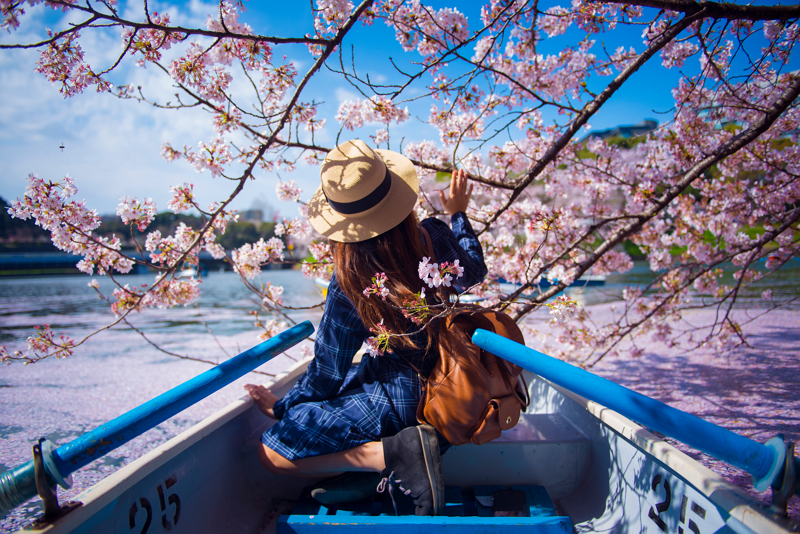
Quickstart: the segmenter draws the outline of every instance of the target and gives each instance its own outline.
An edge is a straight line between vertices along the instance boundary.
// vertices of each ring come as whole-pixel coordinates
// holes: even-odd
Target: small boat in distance
[[[454,447],[443,456],[446,506],[443,517],[392,516],[391,500],[383,493],[348,506],[326,507],[309,499],[307,487],[312,480],[271,474],[260,466],[256,451],[262,433],[273,424],[247,395],[75,497],[80,504],[37,525],[46,533],[150,533],[154,532],[331,533],[464,532],[532,533],[607,532],[632,533],[787,533],[800,531],[800,524],[782,515],[787,502],[797,491],[796,470],[800,465],[792,446],[775,437],[764,446],[561,362],[549,362],[543,354],[479,329],[472,339],[478,346],[538,372],[525,371],[532,402],[518,424],[496,440],[480,446],[470,444]],[[84,465],[116,445],[117,437],[130,439],[122,423],[128,417],[145,432],[143,412],[158,411],[159,418],[185,406],[184,391],[193,403],[231,372],[234,379],[309,335],[313,329],[307,321],[224,363],[78,439],[54,450],[41,445],[37,465],[28,469],[25,464],[0,475],[0,504],[5,511],[18,504],[27,477],[36,476],[41,487],[65,478],[50,472],[53,462],[70,471],[72,463]],[[687,432],[688,444],[715,451],[736,466],[744,462],[761,491],[774,484],[776,505],[773,510],[756,503],[739,489],[643,427]],[[297,363],[265,385],[282,397],[304,372],[311,358]],[[570,389],[589,392],[636,416],[642,425]],[[255,361],[249,369],[239,363],[245,355]],[[72,445],[81,440],[86,450]]]
[[[208,276],[209,272],[208,268],[205,265],[201,264],[198,266],[191,266],[184,269],[180,271],[176,274],[176,278],[188,278],[201,277],[203,278]]]

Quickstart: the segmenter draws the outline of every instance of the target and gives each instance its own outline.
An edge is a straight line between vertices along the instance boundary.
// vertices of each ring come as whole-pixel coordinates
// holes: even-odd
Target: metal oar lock
[[[795,448],[795,443],[791,441],[785,442],[783,468],[784,469],[776,474],[775,479],[771,482],[773,502],[771,510],[784,516],[788,515],[787,507],[790,499],[793,495],[800,495],[798,491],[798,482],[797,475],[800,470],[800,460],[794,456]],[[771,440],[779,440],[782,444],[785,438],[781,433]]]
[[[477,329],[471,339],[479,347],[592,401],[596,402],[630,419],[748,472],[751,476],[756,490],[763,492],[772,486],[773,492],[773,511],[786,516],[788,500],[794,495],[800,496],[797,475],[800,470],[800,459],[794,456],[795,443],[784,441],[783,435],[775,436],[763,444],[735,433],[624,387],[620,385],[486,330]]]
[[[57,484],[66,490],[72,487],[72,478],[70,474],[67,478],[62,478],[55,465],[52,454],[56,445],[44,438],[40,438],[33,448],[33,455],[34,475],[36,490],[44,505],[44,513],[42,517],[34,521],[31,525],[34,529],[41,529],[62,515],[82,505],[82,502],[70,501],[63,505],[59,505],[57,494]],[[55,479],[55,484],[51,484],[50,479]]]
[[[312,334],[315,329],[309,321],[305,321],[228,360],[70,442],[57,448],[52,442],[42,438],[33,446],[33,460],[0,474],[0,517],[4,517],[10,511],[38,494],[44,503],[44,515],[30,526],[40,529],[66,513],[79,507],[81,503],[75,502],[59,505],[57,495],[57,486],[67,489],[72,486],[72,473],[161,423],[275,357]]]

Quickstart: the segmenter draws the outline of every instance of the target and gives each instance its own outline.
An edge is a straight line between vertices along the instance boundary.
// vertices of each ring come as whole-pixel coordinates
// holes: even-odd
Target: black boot
[[[439,446],[435,431],[431,425],[422,425],[406,428],[394,436],[382,439],[386,466],[379,490],[384,489],[387,483],[396,485],[404,494],[412,498],[416,506],[415,515],[439,516],[444,507],[444,489]]]

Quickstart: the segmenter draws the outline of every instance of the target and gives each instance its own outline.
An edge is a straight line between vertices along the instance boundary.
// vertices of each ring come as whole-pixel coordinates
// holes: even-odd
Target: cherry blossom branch
[[[578,132],[588,121],[629,78],[654,55],[694,22],[704,17],[703,12],[698,12],[681,20],[671,26],[655,39],[641,55],[624,69],[596,98],[586,104],[581,112],[569,125],[564,133],[551,146],[541,160],[536,163],[516,185],[514,190],[504,206],[487,221],[487,227],[499,218],[501,214],[507,210],[527,186],[531,184],[556,158]]]
[[[701,11],[705,11],[707,17],[717,19],[761,21],[766,20],[788,20],[800,18],[800,5],[773,5],[769,6],[759,5],[747,5],[717,2],[702,0],[698,1],[692,0],[636,0],[636,5],[690,14],[694,14]],[[631,3],[623,0],[602,0],[611,4],[627,4]]]
[[[754,125],[724,143],[711,154],[693,166],[682,179],[672,186],[647,210],[636,216],[635,220],[618,230],[601,244],[584,260],[575,266],[575,279],[583,274],[606,253],[640,230],[645,223],[652,219],[672,202],[677,196],[683,192],[708,169],[713,165],[747,145],[767,130],[800,94],[800,76],[795,76],[787,89],[775,102],[764,116]],[[517,317],[521,317],[549,298],[557,294],[568,286],[562,282],[546,291],[517,313]],[[574,243],[556,259],[549,263],[554,264],[567,255],[568,251],[578,244]]]
[[[107,21],[119,26],[131,28],[136,31],[143,30],[154,30],[170,34],[181,34],[185,36],[193,35],[258,42],[265,42],[275,44],[307,44],[328,46],[331,41],[321,38],[308,37],[292,38],[245,34],[232,32],[227,30],[223,31],[206,30],[198,28],[165,25],[152,22],[147,12],[148,22],[140,23],[121,18],[114,14],[107,14],[96,10],[89,4],[84,6],[65,0],[50,0],[49,3],[53,5],[59,5],[66,9],[83,12],[89,14],[91,18],[68,29],[58,33],[52,38],[35,43],[27,44],[0,44],[0,49],[17,49],[36,48],[47,45],[68,34],[92,25],[97,21]]]

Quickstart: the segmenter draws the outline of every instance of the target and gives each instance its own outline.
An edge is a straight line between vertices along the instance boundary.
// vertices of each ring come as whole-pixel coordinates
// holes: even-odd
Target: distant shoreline
[[[7,250],[0,250],[0,277],[37,276],[70,275],[84,274],[77,269],[76,265],[82,257],[58,250],[52,248],[48,251],[37,250],[11,252]],[[206,272],[231,271],[231,265],[226,261],[213,258],[208,252],[202,251],[199,255],[200,265]],[[297,262],[287,262],[270,264],[262,269],[292,269]],[[157,271],[152,271],[146,266],[136,264],[129,274],[144,274]],[[140,257],[137,250],[124,250],[120,251],[131,257]]]

